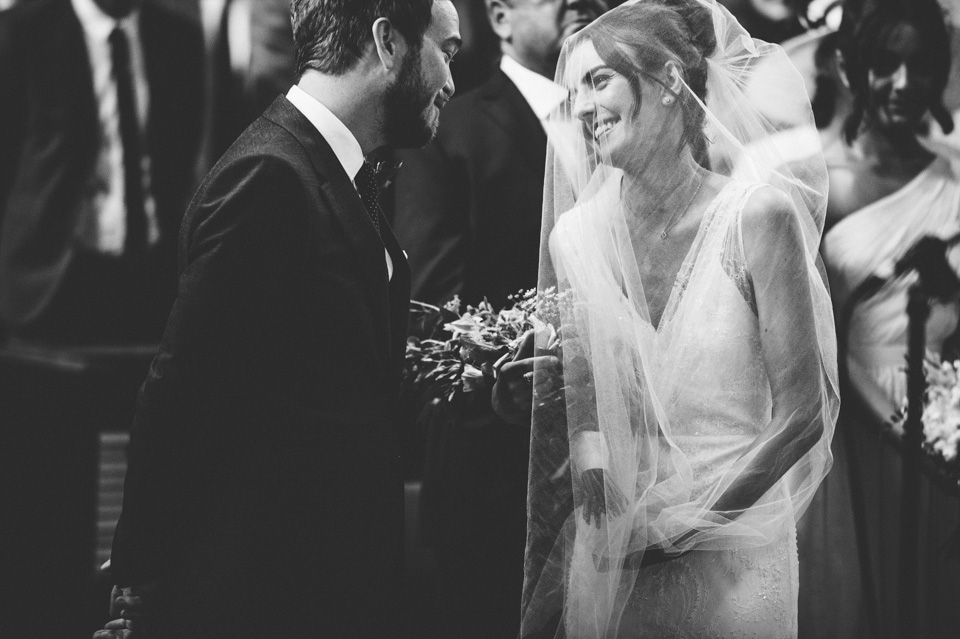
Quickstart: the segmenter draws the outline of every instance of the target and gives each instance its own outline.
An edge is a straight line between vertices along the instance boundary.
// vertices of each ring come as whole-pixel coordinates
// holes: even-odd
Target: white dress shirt
[[[311,123],[320,133],[328,143],[349,177],[353,181],[363,164],[364,158],[360,145],[350,130],[325,106],[298,86],[294,84],[285,96]],[[392,280],[393,270],[392,258],[384,247],[388,278]]]
[[[547,135],[554,157],[568,174],[572,184],[577,184],[576,176],[578,147],[575,141],[579,139],[579,133],[575,130],[580,124],[574,119],[557,117],[561,112],[560,107],[568,96],[568,91],[552,80],[523,66],[505,53],[501,58],[500,69],[517,88],[540,122]]]
[[[92,0],[70,0],[83,30],[90,65],[99,126],[99,144],[95,167],[90,180],[81,193],[81,222],[79,241],[86,248],[103,254],[119,256],[123,253],[126,233],[126,207],[124,201],[124,178],[123,149],[119,125],[119,108],[116,83],[112,72],[112,59],[109,36],[118,25],[126,33],[130,47],[130,62],[141,133],[144,134],[149,110],[149,89],[145,72],[143,51],[139,31],[139,13],[136,9],[127,16],[117,19],[108,15]],[[150,160],[145,142],[142,148],[142,169],[149,246],[156,244],[160,236],[155,203],[151,193],[150,174]]]
[[[501,59],[500,68],[516,86],[539,120],[544,124],[549,116],[567,97],[567,91],[552,80],[541,75],[523,66],[508,55],[504,54]]]

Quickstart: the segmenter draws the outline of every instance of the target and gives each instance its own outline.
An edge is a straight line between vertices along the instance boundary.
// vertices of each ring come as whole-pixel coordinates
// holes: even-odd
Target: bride
[[[829,448],[838,409],[835,338],[830,302],[817,252],[825,212],[826,172],[822,157],[784,166],[773,134],[813,122],[802,80],[779,47],[752,39],[715,0],[642,0],[619,6],[567,41],[556,77],[570,97],[551,123],[540,274],[541,291],[556,286],[559,314],[536,335],[538,355],[557,355],[563,373],[535,359],[522,636],[574,638],[796,637],[798,562],[794,525],[831,464]],[[772,122],[754,107],[757,94],[776,95],[790,118]]]

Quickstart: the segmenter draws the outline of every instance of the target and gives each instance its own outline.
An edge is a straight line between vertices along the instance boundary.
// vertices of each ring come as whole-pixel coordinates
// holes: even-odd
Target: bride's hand
[[[551,380],[560,374],[561,364],[557,357],[550,355],[534,356],[534,334],[532,330],[525,334],[517,352],[512,359],[500,368],[491,395],[491,404],[494,411],[502,420],[516,425],[529,426],[531,422],[532,404],[535,391],[533,381],[535,368],[542,372],[541,378]],[[538,395],[543,395],[546,391],[538,387]]]
[[[114,619],[106,624],[104,628],[95,632],[92,639],[134,639],[134,635],[131,630],[127,628],[125,619]]]
[[[641,551],[629,554],[624,560],[623,567],[627,569],[636,569],[645,568],[670,561],[686,555],[694,549],[692,547],[682,551],[674,551],[668,552],[662,548],[658,547],[651,547]],[[695,535],[699,531],[691,529],[686,532],[674,540],[674,545],[681,545]]]
[[[627,569],[641,569],[674,560],[688,553],[689,551],[668,553],[660,548],[648,548],[643,551],[630,554],[624,560],[623,567]]]
[[[624,512],[627,506],[627,499],[614,482],[607,477],[605,470],[598,468],[584,470],[580,475],[583,494],[583,518],[589,526],[592,519],[598,529],[601,525],[602,516],[613,517],[618,516]]]

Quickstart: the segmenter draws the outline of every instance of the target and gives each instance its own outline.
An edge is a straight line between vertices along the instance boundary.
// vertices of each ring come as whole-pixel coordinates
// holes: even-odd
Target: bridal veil
[[[611,638],[629,635],[620,626],[625,606],[645,577],[644,556],[674,557],[692,549],[720,551],[766,545],[802,514],[831,463],[830,444],[839,404],[832,309],[818,250],[824,220],[827,177],[821,153],[789,162],[792,138],[816,131],[803,80],[779,46],[754,40],[716,0],[638,0],[613,9],[566,42],[555,78],[569,96],[548,122],[549,145],[544,198],[539,289],[556,293],[555,304],[544,311],[536,341],[539,354],[556,354],[563,363],[562,377],[545,368],[535,369],[522,636],[527,637]],[[651,315],[644,287],[663,284],[643,280],[656,256],[636,254],[632,218],[643,215],[620,187],[625,162],[648,183],[675,181],[670,154],[687,147],[699,166],[739,184],[770,186],[783,203],[773,220],[744,220],[754,226],[711,235],[706,227],[723,215],[708,212],[659,319]],[[616,117],[583,119],[584,101],[593,100],[607,79],[594,63],[597,59],[629,80],[637,102]],[[602,469],[608,510],[598,521],[585,519],[583,470]],[[641,101],[660,99],[676,112],[680,124],[639,118]],[[718,330],[731,303],[760,328],[755,340],[749,330]],[[748,230],[754,245],[766,247],[762,259],[744,260],[739,246]],[[753,290],[771,278],[757,277],[758,269],[783,269],[775,290]],[[683,202],[663,213],[663,238],[685,210]],[[786,301],[757,309],[755,299]],[[582,55],[586,43],[596,54]]]

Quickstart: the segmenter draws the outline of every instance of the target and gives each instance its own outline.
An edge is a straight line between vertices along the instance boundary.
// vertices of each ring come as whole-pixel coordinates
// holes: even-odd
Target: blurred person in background
[[[848,365],[851,382],[878,419],[887,420],[899,409],[906,394],[906,378],[903,367],[906,350],[906,294],[912,278],[896,278],[854,309],[846,308],[853,292],[864,280],[883,271],[885,265],[897,260],[923,235],[949,236],[960,230],[960,184],[948,159],[934,155],[918,141],[918,134],[928,129],[927,117],[932,117],[947,134],[953,129],[953,119],[942,102],[951,63],[950,45],[941,8],[934,0],[919,0],[908,3],[886,3],[867,9],[860,21],[844,19],[839,44],[846,78],[853,97],[852,112],[844,121],[845,153],[830,164],[831,185],[827,216],[837,223],[825,236],[823,250],[839,321],[849,320]],[[938,356],[942,343],[957,327],[958,307],[941,305],[932,310],[926,341],[931,356]]]
[[[721,4],[725,6],[752,37],[761,39],[768,42],[779,43],[803,33],[804,29],[798,18],[797,5],[804,2],[794,2],[790,0],[724,0]]]
[[[199,26],[182,12],[138,0],[23,0],[0,12],[0,345],[0,465],[3,469],[4,526],[0,530],[0,542],[7,550],[0,565],[0,581],[14,586],[0,618],[0,636],[24,636],[25,630],[48,636],[74,636],[84,625],[85,605],[94,578],[95,520],[104,516],[97,508],[98,434],[129,430],[137,391],[160,336],[175,292],[175,244],[182,214],[194,185],[194,167],[202,123],[203,42]],[[40,603],[48,598],[58,600],[54,611]]]
[[[802,638],[873,636],[896,623],[898,558],[902,552],[899,523],[888,515],[900,511],[902,461],[899,453],[882,444],[871,425],[893,422],[906,400],[907,298],[916,274],[893,277],[893,266],[923,236],[949,237],[960,231],[960,182],[952,158],[935,154],[923,141],[930,130],[953,131],[954,122],[943,102],[953,57],[942,7],[934,0],[911,0],[907,2],[846,2],[836,41],[842,94],[850,95],[846,117],[839,119],[841,141],[825,145],[830,181],[827,230],[821,249],[830,281],[840,344],[847,347],[838,354],[848,377],[844,412],[833,447],[835,463],[804,523],[798,544],[810,559],[800,577],[805,612],[801,618]],[[921,488],[920,530],[921,616],[923,624],[916,636],[953,636],[958,611],[935,602],[955,600],[960,589],[960,573],[946,543],[956,527],[957,501],[923,478]],[[948,346],[957,331],[960,306],[956,303],[933,303],[926,327],[926,357],[931,363],[950,355]]]
[[[487,15],[503,52],[497,69],[480,87],[454,100],[444,112],[436,139],[425,149],[402,154],[403,166],[397,174],[394,229],[411,262],[413,299],[440,305],[458,294],[464,303],[475,305],[487,297],[495,308],[502,308],[513,293],[536,286],[547,139],[544,124],[550,112],[557,108],[567,95],[553,80],[562,42],[601,14],[607,8],[603,0],[487,0]],[[526,496],[529,431],[496,418],[490,407],[489,393],[476,393],[464,404],[430,420],[421,512],[426,535],[434,550],[438,565],[436,638],[513,637],[518,631],[526,524]]]
[[[206,115],[205,132],[199,167],[202,176],[250,123],[254,121],[275,99],[295,83],[295,64],[289,0],[200,0],[199,7],[207,45],[207,75],[208,107]]]
[[[193,166],[200,134],[202,103],[202,36],[196,25],[155,5],[134,0],[37,0],[0,14],[0,188],[0,320],[13,339],[54,346],[147,343],[158,341],[173,297],[175,278],[175,242],[183,210],[194,184]]]

